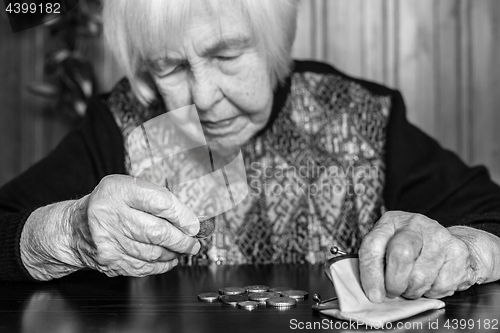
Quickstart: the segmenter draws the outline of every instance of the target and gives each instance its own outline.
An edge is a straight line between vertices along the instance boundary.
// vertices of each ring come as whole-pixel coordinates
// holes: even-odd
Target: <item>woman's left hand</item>
[[[451,295],[456,291],[464,290],[476,283],[488,282],[500,278],[500,264],[495,256],[500,253],[500,238],[483,231],[461,226],[446,228],[437,222],[423,215],[397,211],[390,211],[383,215],[368,235],[363,239],[359,252],[360,273],[361,283],[368,298],[373,302],[382,302],[386,296],[391,297],[401,296],[412,299],[423,297],[439,298]]]

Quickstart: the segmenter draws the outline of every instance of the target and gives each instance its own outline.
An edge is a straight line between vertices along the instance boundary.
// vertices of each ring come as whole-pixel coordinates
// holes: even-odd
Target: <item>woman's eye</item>
[[[216,57],[218,60],[223,61],[229,61],[234,60],[238,58],[239,58],[240,55],[220,55]]]
[[[185,69],[186,66],[183,64],[181,64],[177,66],[173,69],[168,71],[161,72],[158,72],[157,75],[158,77],[163,78],[177,73]]]

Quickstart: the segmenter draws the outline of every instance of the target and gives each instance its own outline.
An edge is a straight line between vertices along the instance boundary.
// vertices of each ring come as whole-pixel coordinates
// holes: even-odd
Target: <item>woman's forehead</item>
[[[230,50],[247,48],[256,44],[254,33],[245,20],[222,12],[219,17],[194,15],[183,22],[182,27],[176,34],[163,34],[156,37],[157,43],[153,43],[147,46],[148,52],[147,59],[169,58],[172,59],[184,57],[184,51],[188,48],[192,47],[199,56],[206,56],[216,54],[225,50]]]

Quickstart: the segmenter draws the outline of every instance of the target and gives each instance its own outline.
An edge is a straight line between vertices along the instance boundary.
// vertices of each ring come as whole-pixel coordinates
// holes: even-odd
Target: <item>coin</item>
[[[295,299],[288,297],[281,297],[277,298],[271,298],[267,300],[266,301],[267,306],[277,308],[289,308],[295,306],[296,306],[297,302]]]
[[[267,299],[279,297],[282,296],[278,293],[274,292],[258,292],[256,293],[249,293],[248,298],[253,301],[261,302],[265,302]]]
[[[204,216],[199,216],[200,229],[198,233],[197,233],[195,237],[201,239],[207,238],[208,237],[212,234],[215,229],[215,220],[212,216],[212,218],[207,218]]]
[[[269,289],[269,287],[264,285],[252,285],[248,286],[245,286],[244,289],[249,293],[267,292]]]
[[[281,295],[296,299],[303,299],[307,298],[308,294],[308,292],[300,290],[287,290],[281,292]]]
[[[244,302],[240,302],[237,304],[239,308],[241,308],[247,310],[253,310],[257,308],[259,304],[260,303],[253,301],[242,301]]]
[[[212,302],[217,301],[220,295],[216,293],[211,293],[211,292],[209,293],[202,293],[198,295],[198,299],[201,301],[208,302]]]
[[[220,302],[221,302],[225,305],[234,306],[236,307],[238,303],[243,302],[248,300],[248,297],[243,295],[223,295],[219,297]]]
[[[219,293],[223,295],[241,295],[245,293],[247,291],[243,288],[237,287],[225,287],[227,288],[223,288],[219,289]]]
[[[274,288],[270,288],[269,291],[274,292],[276,292],[281,293],[282,291],[293,290],[293,288],[289,287],[272,287]]]

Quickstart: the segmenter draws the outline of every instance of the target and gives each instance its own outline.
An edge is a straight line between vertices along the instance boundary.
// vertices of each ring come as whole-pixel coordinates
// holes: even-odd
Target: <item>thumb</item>
[[[144,180],[130,177],[131,179],[127,185],[127,189],[124,199],[125,203],[130,207],[156,216],[165,219],[188,235],[193,236],[197,234],[199,230],[199,221],[195,213],[167,189]]]

